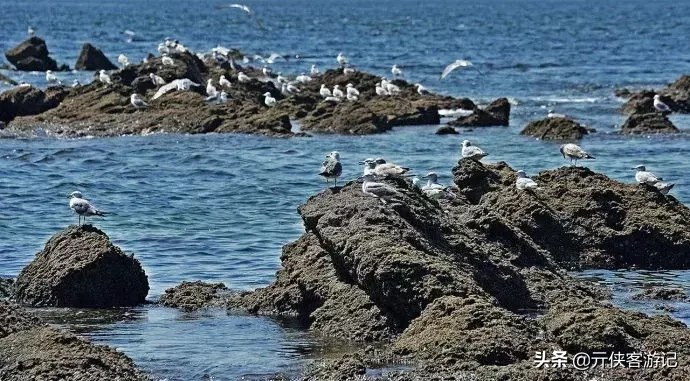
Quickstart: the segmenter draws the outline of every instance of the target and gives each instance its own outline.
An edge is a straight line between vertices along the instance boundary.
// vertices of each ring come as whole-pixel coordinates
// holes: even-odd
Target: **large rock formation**
[[[569,117],[549,117],[544,119],[529,122],[525,128],[519,133],[522,135],[528,135],[533,136],[541,140],[576,140],[581,138],[589,133],[588,129]]]
[[[136,369],[131,359],[111,348],[93,344],[72,334],[59,331],[42,323],[36,318],[23,311],[15,305],[0,300],[0,379],[5,381],[44,380],[139,380],[143,381],[149,378]]]
[[[91,70],[95,71],[100,70],[114,70],[118,69],[105,55],[100,49],[89,43],[82,44],[83,45],[75,65],[75,69],[80,70]]]
[[[662,101],[670,107],[672,111],[677,112],[686,113],[690,112],[690,76],[686,75],[681,75],[677,80],[664,88],[659,90],[643,90],[628,94],[628,99],[621,109],[625,114],[643,114],[656,112],[653,106],[653,99],[656,94],[661,95]]]
[[[132,255],[128,255],[110,242],[108,236],[98,229],[89,225],[71,227],[54,235],[46,244],[44,249],[36,255],[35,259],[24,268],[16,280],[14,288],[14,299],[20,303],[32,306],[79,307],[103,308],[121,306],[134,306],[144,302],[149,289],[147,278],[139,262]]]
[[[460,117],[456,120],[450,122],[449,125],[468,127],[509,126],[510,104],[507,98],[500,98],[495,100],[483,109],[476,107],[475,106],[472,114]]]
[[[19,116],[39,114],[58,105],[67,94],[67,90],[60,87],[53,87],[46,89],[45,93],[39,89],[31,86],[19,86],[0,94],[0,121],[8,122]]]
[[[655,112],[643,113],[637,113],[630,115],[630,116],[621,127],[620,133],[625,134],[645,134],[668,133],[678,133],[679,131],[667,117],[662,113],[654,111]]]
[[[33,36],[13,48],[5,52],[6,59],[15,66],[17,70],[26,71],[38,71],[57,70],[58,68],[56,61],[49,57],[49,52],[47,47],[45,41],[38,37]]]

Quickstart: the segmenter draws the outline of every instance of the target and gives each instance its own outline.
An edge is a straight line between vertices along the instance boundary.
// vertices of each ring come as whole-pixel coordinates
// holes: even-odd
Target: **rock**
[[[95,345],[70,333],[63,332],[44,324],[14,305],[0,300],[0,363],[0,379],[9,381],[30,380],[119,380],[143,381],[148,379],[145,374],[136,369],[131,359],[107,346]]]
[[[45,41],[38,37],[33,36],[11,49],[5,52],[6,59],[15,66],[19,71],[37,71],[58,70],[57,62],[49,57],[49,53]]]
[[[644,90],[637,92],[630,93],[628,96],[628,101],[622,106],[621,111],[628,115],[635,114],[643,114],[656,112],[653,106],[653,98],[655,94],[659,94],[662,101],[670,107],[673,112],[677,112],[686,113],[690,112],[690,76],[686,75],[682,75],[673,83],[662,89],[656,90]]]
[[[228,289],[221,283],[211,284],[197,281],[195,282],[183,282],[179,285],[173,288],[167,289],[163,295],[159,298],[159,304],[167,307],[178,308],[188,311],[192,311],[212,306],[213,302],[220,299],[220,294]]]
[[[89,70],[93,71],[104,70],[116,70],[118,69],[105,55],[100,49],[89,43],[84,43],[75,65],[75,69],[80,70]]]
[[[652,113],[638,114],[632,114],[621,127],[620,132],[622,134],[645,134],[668,133],[678,133],[679,131],[673,124],[664,114],[657,112],[650,112]]]
[[[140,76],[133,80],[131,85],[133,89],[133,92],[140,94],[145,94],[147,91],[156,89],[156,85],[153,82],[150,77],[146,76]]]
[[[6,91],[0,94],[0,121],[9,122],[18,116],[27,115],[33,115],[41,113],[53,107],[57,106],[57,100],[61,97],[57,95],[57,90],[51,90],[51,96],[47,98],[47,94],[37,88],[29,86],[19,86]]]
[[[672,287],[666,287],[654,286],[656,287],[646,288],[641,292],[633,296],[633,299],[642,300],[650,299],[653,300],[665,300],[686,301],[690,301],[690,299],[686,293],[682,288]]]
[[[7,298],[9,298],[12,294],[12,290],[14,282],[14,279],[10,278],[0,278],[0,299]]]
[[[627,115],[653,113],[657,112],[653,105],[653,99],[656,93],[655,91],[651,90],[644,90],[639,92],[631,93],[627,97],[628,99],[625,104],[621,107],[621,111]]]
[[[615,89],[614,95],[617,97],[624,98],[629,98],[632,94],[631,90],[630,90],[626,88]]]
[[[454,127],[446,125],[441,127],[440,127],[436,130],[435,134],[439,135],[458,134],[458,133]]]
[[[103,308],[123,306],[135,306],[144,302],[149,289],[147,278],[139,262],[132,255],[128,256],[121,250],[110,242],[108,236],[98,229],[89,225],[73,226],[56,234],[47,242],[44,249],[36,255],[35,259],[23,269],[16,280],[14,290],[14,299],[23,305],[38,306]]]
[[[485,109],[482,109],[475,107],[473,113],[467,116],[463,116],[454,121],[448,123],[453,126],[472,127],[495,126],[508,126],[509,124],[510,104],[507,98],[500,98],[490,103]]]
[[[11,85],[13,86],[18,85],[18,83],[10,78],[9,78],[1,73],[0,74],[0,83],[3,83],[7,85]]]
[[[581,125],[577,122],[570,118],[554,117],[549,117],[544,119],[529,122],[527,126],[522,130],[520,134],[534,136],[541,140],[576,140],[581,138],[589,133],[588,129]]]

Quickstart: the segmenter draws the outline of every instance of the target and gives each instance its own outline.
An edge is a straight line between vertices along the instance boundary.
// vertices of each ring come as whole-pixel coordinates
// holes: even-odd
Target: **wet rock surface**
[[[667,116],[659,112],[654,111],[647,113],[637,113],[630,115],[630,116],[621,127],[620,133],[625,134],[645,134],[668,133],[678,133],[679,131],[667,117]]]
[[[9,381],[34,380],[148,380],[146,376],[136,369],[131,359],[111,348],[93,344],[72,334],[49,327],[17,306],[0,300],[0,363],[0,379]]]
[[[499,98],[482,109],[475,106],[472,114],[460,117],[456,120],[450,122],[449,124],[454,126],[471,127],[509,126],[510,104],[507,98]]]
[[[677,112],[686,113],[690,112],[690,76],[686,75],[682,75],[675,81],[662,89],[656,90],[643,90],[635,92],[628,92],[624,94],[628,99],[621,109],[621,111],[627,114],[643,114],[657,112],[653,106],[653,99],[656,94],[660,95],[662,101],[670,107],[673,112]]]
[[[571,118],[555,117],[549,117],[544,119],[529,122],[525,128],[519,133],[522,135],[528,135],[533,136],[541,140],[560,140],[564,141],[581,139],[585,135],[589,134],[590,131],[585,127]]]
[[[658,300],[681,301],[690,301],[690,298],[683,288],[673,287],[653,286],[655,287],[646,288],[641,292],[633,296],[633,299],[644,300]]]
[[[14,279],[10,278],[0,278],[0,299],[7,298],[11,296],[13,291]]]
[[[19,116],[38,114],[56,106],[63,100],[67,93],[67,89],[52,87],[47,88],[45,92],[37,88],[30,86],[19,86],[15,88],[4,92],[0,94],[0,121],[8,122]]]
[[[144,302],[149,289],[147,278],[138,260],[133,255],[128,255],[110,242],[108,236],[96,228],[89,225],[71,226],[67,229],[54,235],[46,244],[43,250],[37,254],[33,261],[22,270],[15,282],[13,299],[22,304],[31,306],[78,307],[103,308],[122,306],[134,306]]]
[[[89,43],[84,43],[75,64],[75,69],[80,70],[114,70],[118,69],[105,55],[100,49]]]
[[[186,311],[193,311],[202,308],[212,307],[214,302],[219,301],[223,292],[227,292],[228,290],[223,283],[217,283],[213,284],[196,281],[194,282],[183,282],[179,285],[173,288],[167,289],[164,294],[160,297],[158,303],[164,306],[174,308],[179,308]]]
[[[3,83],[9,85],[17,85],[18,83],[10,78],[0,73],[0,83]]]
[[[13,48],[5,52],[6,59],[15,66],[19,71],[36,71],[59,70],[56,61],[51,58],[47,47],[45,41],[38,37],[33,36],[19,44]]]
[[[457,130],[451,126],[446,126],[448,125],[440,127],[436,130],[435,134],[440,135],[453,135],[458,134]]]

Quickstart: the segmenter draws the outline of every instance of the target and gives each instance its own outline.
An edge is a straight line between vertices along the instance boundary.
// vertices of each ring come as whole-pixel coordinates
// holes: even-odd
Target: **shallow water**
[[[268,284],[279,267],[280,248],[304,231],[295,207],[325,186],[316,173],[326,151],[340,150],[344,165],[344,180],[356,178],[360,169],[355,163],[365,157],[381,156],[414,168],[418,172],[437,171],[443,184],[450,182],[450,170],[458,160],[460,140],[470,139],[490,153],[487,162],[502,160],[531,174],[565,164],[554,144],[517,135],[527,121],[544,116],[548,109],[574,115],[600,132],[584,138],[581,145],[598,159],[586,165],[621,181],[633,182],[631,166],[640,163],[677,185],[670,194],[690,204],[690,183],[687,179],[690,136],[623,137],[612,133],[625,119],[615,111],[622,103],[612,95],[615,87],[658,87],[690,69],[690,53],[683,48],[690,33],[690,2],[604,1],[594,5],[584,1],[480,1],[462,5],[448,1],[325,1],[321,2],[264,0],[248,3],[269,30],[261,34],[241,13],[214,9],[216,2],[156,1],[80,1],[16,3],[0,0],[0,49],[4,50],[23,38],[30,23],[46,41],[55,59],[73,65],[82,42],[92,41],[114,60],[120,52],[139,60],[166,36],[178,38],[191,49],[208,49],[219,43],[251,52],[297,54],[307,58],[274,65],[274,71],[297,74],[317,62],[322,69],[333,65],[335,55],[342,50],[361,69],[387,75],[393,62],[402,66],[409,80],[421,82],[431,90],[485,101],[504,95],[514,100],[510,127],[466,130],[459,136],[434,136],[435,126],[397,128],[385,135],[360,137],[316,136],[311,138],[281,139],[239,135],[162,135],[100,139],[58,140],[0,140],[0,275],[15,276],[53,233],[77,221],[68,208],[66,194],[78,188],[102,210],[116,212],[111,218],[93,221],[127,252],[134,252],[142,262],[151,282],[150,300],[182,280],[222,281],[234,289],[251,289]],[[313,337],[270,320],[214,312],[192,315],[160,308],[141,307],[124,316],[83,322],[69,310],[53,320],[103,343],[112,344],[131,356],[142,368],[169,379],[194,380],[208,374],[218,379],[257,378],[276,372],[294,373],[322,345]],[[616,303],[654,313],[654,303],[630,300],[631,291],[651,281],[671,281],[689,288],[689,272],[600,272],[585,272],[613,288]],[[458,71],[441,83],[436,78],[444,65],[456,58],[469,58],[484,72]],[[9,73],[10,77],[44,86],[43,73]],[[87,82],[92,73],[58,73],[65,83],[77,78]],[[679,305],[673,316],[688,323],[688,306]],[[690,117],[672,117],[680,129],[690,130]],[[137,32],[133,42],[126,42],[125,29]]]

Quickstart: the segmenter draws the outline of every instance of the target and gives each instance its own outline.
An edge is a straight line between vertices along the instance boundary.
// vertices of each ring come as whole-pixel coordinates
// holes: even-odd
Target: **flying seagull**
[[[575,165],[577,165],[577,160],[584,159],[595,159],[595,158],[583,150],[578,146],[569,142],[568,144],[561,145],[559,149],[564,158],[570,159],[572,165],[573,160],[575,161]]]
[[[77,191],[71,193],[68,197],[70,198],[69,206],[74,212],[78,214],[79,221],[78,222],[81,226],[81,217],[84,217],[85,222],[87,216],[105,216],[106,213],[95,208],[88,200],[84,199],[82,193]]]
[[[260,21],[256,18],[255,14],[252,9],[245,5],[234,3],[236,4],[222,5],[215,7],[218,9],[231,8],[235,8],[241,10],[250,16],[257,25],[262,31],[263,31],[267,30],[265,28]]]
[[[450,64],[445,68],[441,74],[439,79],[443,79],[447,76],[454,70],[460,67],[470,67],[474,68],[481,76],[482,73],[477,69],[474,66],[471,61],[465,60],[461,60],[459,59]]]

